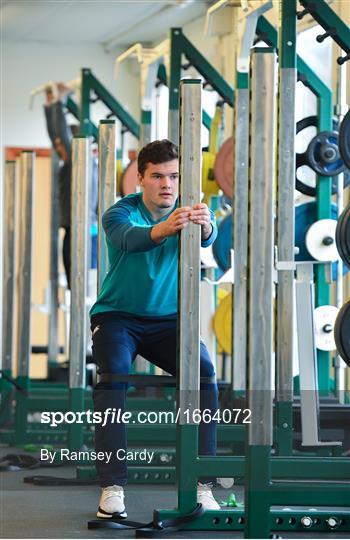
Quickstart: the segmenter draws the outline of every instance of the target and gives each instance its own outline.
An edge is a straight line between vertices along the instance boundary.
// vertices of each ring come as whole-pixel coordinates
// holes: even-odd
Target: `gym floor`
[[[0,538],[7,538],[108,538],[134,538],[134,531],[115,531],[106,529],[93,531],[87,529],[88,519],[94,519],[99,497],[100,488],[96,485],[77,487],[71,486],[51,487],[35,486],[23,482],[23,477],[37,474],[70,477],[75,477],[75,469],[71,466],[63,466],[58,468],[40,467],[40,469],[5,472],[0,474]],[[141,485],[129,484],[126,489],[126,506],[129,519],[146,523],[152,520],[153,509],[176,507],[176,490],[174,485]],[[242,533],[238,532],[233,533],[204,531],[185,531],[172,535],[171,538],[242,538]],[[349,538],[347,533],[314,534],[284,533],[280,536],[284,538]],[[226,500],[231,491],[217,486],[213,492],[219,501]],[[21,449],[2,446],[0,450],[0,457],[12,453],[25,453]],[[243,502],[243,486],[235,486],[234,490],[238,502]]]

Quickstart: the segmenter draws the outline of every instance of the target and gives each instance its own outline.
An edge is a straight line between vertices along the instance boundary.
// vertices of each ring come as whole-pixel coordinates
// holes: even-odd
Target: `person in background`
[[[60,165],[58,174],[59,194],[59,227],[64,228],[64,234],[62,251],[62,255],[68,287],[70,290],[71,282],[70,270],[71,266],[70,262],[71,258],[70,250],[71,240],[71,194],[72,172],[72,138],[79,126],[68,126],[64,109],[65,100],[70,90],[62,83],[57,83],[57,98],[54,94],[51,87],[46,88],[46,102],[44,106],[47,129],[52,144],[60,160]],[[92,154],[92,176],[90,206],[91,261],[90,268],[97,268],[97,216],[98,194],[98,169],[96,156]]]

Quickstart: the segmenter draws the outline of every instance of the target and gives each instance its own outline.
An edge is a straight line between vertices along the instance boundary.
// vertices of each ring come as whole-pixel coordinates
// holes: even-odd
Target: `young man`
[[[214,217],[205,204],[198,203],[191,207],[177,207],[179,166],[177,146],[167,140],[151,142],[141,150],[138,157],[138,176],[142,192],[125,197],[105,212],[102,222],[106,235],[110,267],[96,302],[90,311],[93,346],[93,357],[103,378],[94,388],[94,408],[103,414],[108,408],[124,411],[125,404],[126,384],[114,382],[110,374],[128,374],[135,356],[139,354],[172,375],[176,372],[177,281],[179,232],[191,222],[201,227],[202,246],[207,247],[216,239],[217,231]],[[123,423],[108,423],[104,425],[96,423],[95,440],[96,451],[111,453],[111,459],[97,463],[102,490],[97,516],[108,518],[115,516],[126,517],[123,488],[127,480],[127,470],[125,457],[126,439],[126,429]],[[201,385],[200,410],[209,409],[214,413],[218,407],[218,394],[214,368],[205,345],[200,343],[200,374],[213,380]],[[216,422],[199,424],[199,455],[216,455]],[[213,497],[208,479],[202,479],[198,486],[198,500],[207,509],[220,509]]]

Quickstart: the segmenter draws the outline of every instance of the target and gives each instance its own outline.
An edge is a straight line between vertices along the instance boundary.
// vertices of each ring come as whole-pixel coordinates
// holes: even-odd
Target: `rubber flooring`
[[[6,471],[0,474],[0,538],[38,538],[42,539],[57,538],[67,539],[84,538],[92,539],[99,538],[134,538],[134,531],[97,530],[93,531],[87,529],[87,521],[94,518],[99,496],[99,487],[95,485],[87,486],[54,486],[46,487],[23,483],[23,477],[36,474],[66,477],[75,477],[75,469],[71,465],[52,469],[43,467],[39,469],[22,471]],[[176,488],[172,485],[141,485],[129,484],[125,489],[126,496],[125,500],[129,519],[146,523],[151,521],[153,510],[163,508],[175,508],[177,500]],[[211,531],[183,531],[166,538],[242,538],[242,533],[238,532],[231,533]],[[311,533],[301,534],[283,532],[281,536],[285,538],[348,538],[349,534],[333,533],[319,535]],[[233,490],[238,501],[242,503],[244,494],[242,486],[235,486],[231,489],[215,488],[214,494],[219,501],[227,499],[229,493]],[[24,453],[18,449],[1,447],[0,456],[10,453]]]

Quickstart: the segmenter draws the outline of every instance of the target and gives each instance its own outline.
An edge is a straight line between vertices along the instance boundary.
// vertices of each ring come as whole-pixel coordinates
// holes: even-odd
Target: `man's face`
[[[179,162],[178,159],[174,159],[174,160],[158,164],[148,163],[145,171],[143,177],[138,173],[138,177],[143,193],[144,204],[160,208],[172,208],[174,205],[178,195]]]

